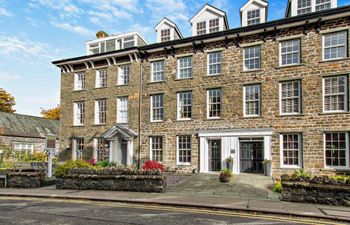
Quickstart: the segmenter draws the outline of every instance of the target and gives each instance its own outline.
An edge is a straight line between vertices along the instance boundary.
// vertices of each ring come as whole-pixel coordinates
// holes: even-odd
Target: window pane
[[[332,167],[342,167],[347,166],[346,159],[346,155],[349,154],[349,150],[347,146],[346,139],[346,133],[326,133],[325,136],[326,143],[325,144],[325,149],[326,165]]]
[[[192,116],[192,92],[181,92],[183,93],[178,93],[178,119],[190,119]]]
[[[179,163],[191,163],[191,136],[178,136],[178,148],[177,146],[178,152],[178,159]]]
[[[163,120],[164,108],[164,95],[162,94],[158,94],[160,95],[155,95],[151,96],[151,121],[161,121]]]
[[[151,81],[154,82],[159,81],[163,81],[164,79],[164,61],[156,61],[158,62],[153,62],[152,65],[152,76]]]
[[[221,72],[221,52],[216,52],[214,53],[209,53],[208,56],[208,69],[209,75],[213,75],[220,74]]]
[[[250,85],[244,87],[245,95],[244,94],[245,98],[244,100],[245,102],[245,115],[248,116],[256,116],[260,115],[260,85]]]
[[[289,81],[285,82],[281,82],[280,86],[281,90],[281,113],[284,114],[300,113],[300,81]]]
[[[208,117],[211,118],[219,118],[221,115],[221,89],[212,89],[214,90],[209,90],[207,91],[208,99],[207,108],[208,106]]]
[[[249,47],[244,49],[244,62],[245,70],[259,69],[260,67],[260,46],[256,46],[252,47]]]
[[[282,151],[283,165],[294,166],[300,166],[300,164],[301,152],[300,134],[283,134],[282,137],[283,147]]]
[[[280,51],[281,57],[281,65],[288,65],[299,64],[300,62],[300,40],[298,39],[296,40],[284,41],[280,43],[281,53]]]
[[[151,160],[156,160],[154,161],[162,162],[163,160],[163,137],[151,137],[151,152],[152,156]]]
[[[347,77],[345,76],[336,76],[332,77],[324,78],[324,110],[327,111],[346,111],[347,103],[346,105],[347,87]]]
[[[192,77],[192,57],[187,57],[183,58],[179,58],[178,61],[178,77],[179,79],[190,78]]]

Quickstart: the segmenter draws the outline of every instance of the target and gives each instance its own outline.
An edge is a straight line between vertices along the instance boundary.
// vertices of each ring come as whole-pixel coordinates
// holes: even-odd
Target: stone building
[[[120,49],[113,48],[109,51],[52,62],[61,68],[61,102],[62,114],[60,139],[62,148],[62,157],[106,159],[124,164],[141,164],[148,159],[160,161],[170,170],[206,172],[218,171],[226,167],[226,158],[233,157],[233,172],[237,174],[242,172],[259,173],[263,171],[262,160],[271,160],[273,173],[290,172],[299,168],[318,173],[330,173],[350,170],[349,136],[350,126],[348,76],[350,72],[349,49],[350,6],[336,7],[336,0],[289,0],[286,12],[286,18],[267,22],[268,2],[261,0],[250,0],[241,8],[242,27],[230,29],[225,12],[207,4],[191,19],[192,36],[183,38],[175,23],[165,18],[157,26],[157,43],[138,45],[135,36],[133,45]]]
[[[0,143],[12,147],[16,151],[22,154],[27,153],[33,153],[36,151],[41,151],[41,152],[45,150],[45,139],[48,134],[56,135],[58,138],[59,132],[59,121],[57,120],[44,119],[44,118],[14,113],[10,113],[0,112]],[[58,146],[58,140],[56,146]]]

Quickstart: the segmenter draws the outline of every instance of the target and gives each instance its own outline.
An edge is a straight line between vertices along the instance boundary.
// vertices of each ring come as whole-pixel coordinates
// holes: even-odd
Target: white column
[[[264,159],[265,159],[271,160],[272,159],[271,152],[271,143],[272,137],[270,136],[264,136]]]
[[[114,140],[110,140],[109,145],[109,162],[112,162],[113,160],[114,150],[115,152],[114,148],[115,150],[115,142]]]
[[[239,174],[240,172],[240,153],[239,138],[237,137],[232,137],[232,146],[235,151],[235,153],[233,157],[234,157],[233,172],[235,174]]]
[[[133,163],[133,140],[128,140],[127,143],[127,165],[132,165]]]
[[[116,138],[115,143],[115,153],[113,161],[117,162],[118,164],[122,164],[122,155],[121,144],[118,138],[117,140]]]
[[[98,139],[97,138],[93,138],[93,159],[96,160],[97,160],[97,156],[98,144]]]
[[[208,172],[208,146],[207,141],[205,137],[201,137],[200,140],[200,171],[198,171],[202,173],[204,172]]]
[[[72,144],[72,159],[73,161],[77,160],[77,143],[76,139],[73,139]]]

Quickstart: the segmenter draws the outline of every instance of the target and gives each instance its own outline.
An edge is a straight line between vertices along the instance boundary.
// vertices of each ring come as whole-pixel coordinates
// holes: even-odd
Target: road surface
[[[341,223],[326,221],[320,221],[312,219],[277,216],[258,214],[244,213],[225,211],[218,211],[190,208],[182,208],[152,205],[140,205],[105,202],[79,201],[75,200],[40,199],[32,198],[14,198],[0,197],[0,224],[3,225],[145,225],[149,224],[154,225],[218,225],[241,224],[258,225],[265,224],[343,224]]]

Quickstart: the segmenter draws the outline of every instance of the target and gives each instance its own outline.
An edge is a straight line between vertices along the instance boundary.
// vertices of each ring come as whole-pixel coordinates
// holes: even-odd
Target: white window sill
[[[293,166],[285,165],[281,165],[280,168],[283,169],[301,169],[301,166]]]
[[[321,113],[320,114],[320,115],[335,114],[345,114],[349,113],[349,112],[345,110],[340,110],[342,111],[325,111]]]
[[[215,74],[207,74],[207,77],[213,77],[222,75],[222,73],[219,73]]]
[[[324,59],[321,61],[320,62],[320,63],[324,63],[337,61],[346,60],[350,59],[349,57],[344,57],[346,58],[342,58],[328,59]]]
[[[79,89],[75,90],[74,88],[73,92],[77,92],[86,91],[86,89]]]
[[[149,122],[153,123],[160,123],[165,121],[163,120],[153,120]]]
[[[258,72],[263,70],[260,68],[256,68],[258,69],[243,69],[243,72],[245,73],[254,72]]]
[[[280,65],[277,67],[275,68],[277,69],[281,69],[285,68],[294,67],[302,66],[305,64],[301,63],[296,63],[298,64],[290,64],[284,65]]]
[[[193,119],[191,118],[177,118],[176,122],[177,121],[190,121]]]
[[[223,118],[220,117],[207,117],[207,120],[219,120]]]
[[[106,125],[106,123],[96,123],[93,125],[97,126]]]
[[[176,166],[191,166],[191,163],[177,163]]]
[[[297,113],[283,113],[282,115],[282,113],[278,116],[282,117],[295,116],[302,116],[305,114]]]
[[[244,115],[243,118],[256,118],[261,117],[261,115]]]

